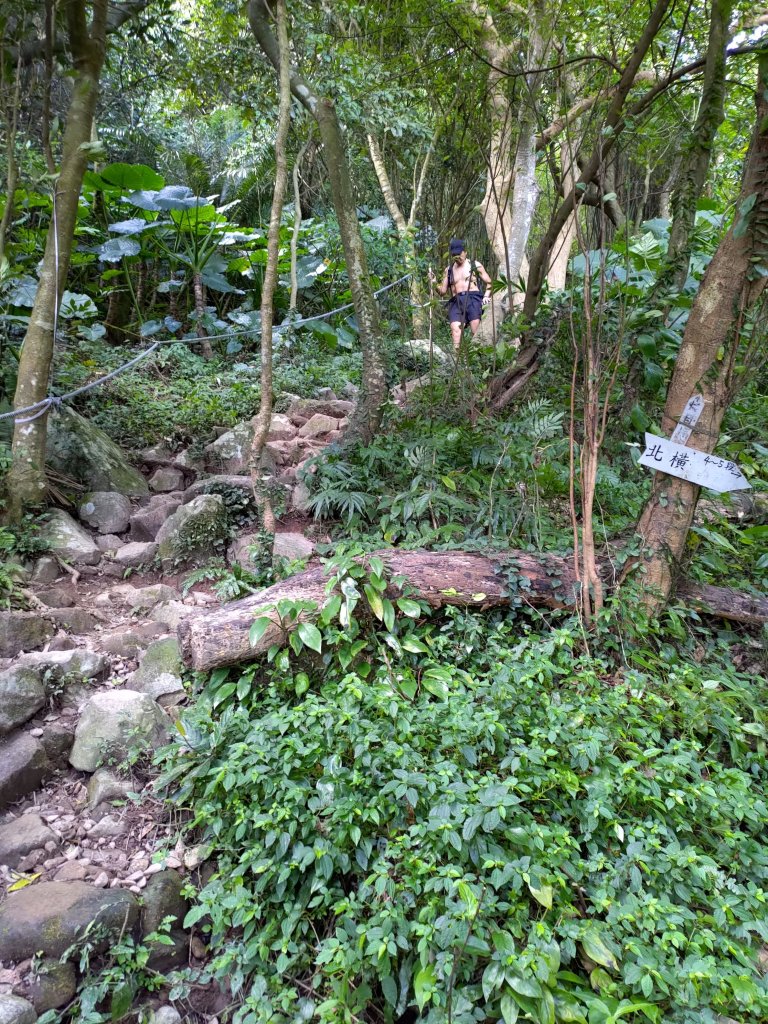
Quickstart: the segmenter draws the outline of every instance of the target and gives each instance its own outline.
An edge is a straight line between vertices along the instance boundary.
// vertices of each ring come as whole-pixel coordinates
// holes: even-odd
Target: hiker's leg
[[[457,353],[460,347],[461,339],[463,328],[461,321],[451,321],[450,325],[451,333],[454,349]]]
[[[473,337],[477,333],[480,323],[480,319],[476,319],[471,321],[470,322],[470,327]]]

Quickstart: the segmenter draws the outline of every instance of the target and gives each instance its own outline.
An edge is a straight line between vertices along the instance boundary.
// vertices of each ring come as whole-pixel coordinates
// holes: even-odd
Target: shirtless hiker
[[[490,288],[484,296],[479,288],[478,277],[489,287],[493,282],[481,263],[469,260],[463,240],[453,238],[450,243],[451,264],[446,268],[441,283],[437,285],[438,294],[445,296],[450,290],[449,319],[454,349],[458,352],[464,328],[469,324],[473,337],[477,332],[479,325],[483,306],[490,298]]]

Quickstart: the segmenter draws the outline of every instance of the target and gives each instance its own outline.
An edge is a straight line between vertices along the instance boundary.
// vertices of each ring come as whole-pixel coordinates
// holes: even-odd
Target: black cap
[[[461,254],[465,249],[465,243],[462,239],[453,238],[450,243],[450,254],[453,256]]]

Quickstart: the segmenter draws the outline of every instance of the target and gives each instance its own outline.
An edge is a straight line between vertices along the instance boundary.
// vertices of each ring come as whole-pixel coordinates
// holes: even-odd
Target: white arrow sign
[[[718,456],[681,445],[673,440],[645,433],[646,448],[638,463],[642,465],[705,487],[718,493],[746,489],[751,487],[736,464]]]

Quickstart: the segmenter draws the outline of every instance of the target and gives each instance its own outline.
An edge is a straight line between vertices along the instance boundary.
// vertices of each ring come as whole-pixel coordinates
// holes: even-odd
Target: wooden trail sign
[[[702,486],[719,493],[750,488],[751,486],[735,463],[712,454],[688,447],[673,440],[645,433],[645,450],[639,461],[640,465],[657,470]]]

